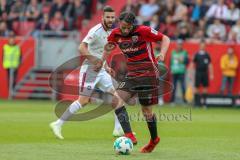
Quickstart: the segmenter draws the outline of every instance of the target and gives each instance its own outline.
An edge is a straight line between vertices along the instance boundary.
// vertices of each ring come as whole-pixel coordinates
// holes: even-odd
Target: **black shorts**
[[[144,106],[148,106],[156,104],[158,104],[159,79],[155,77],[125,77],[125,79],[120,82],[118,87],[117,90],[122,90],[131,93],[132,97],[133,96],[137,94],[140,104]]]
[[[200,87],[202,85],[204,87],[208,87],[209,85],[208,73],[206,72],[197,72],[196,70],[195,79],[195,87]]]

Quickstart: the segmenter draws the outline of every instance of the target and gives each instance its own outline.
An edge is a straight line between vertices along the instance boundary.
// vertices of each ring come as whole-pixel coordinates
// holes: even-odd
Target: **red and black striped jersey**
[[[115,28],[111,33],[108,38],[108,43],[114,44],[118,46],[126,57],[127,61],[127,65],[128,73],[129,76],[144,76],[149,75],[149,70],[156,70],[154,69],[157,63],[155,59],[152,46],[152,42],[162,41],[163,34],[147,26],[139,25],[140,26],[135,26],[135,27],[131,33],[127,36],[122,35],[120,28]]]

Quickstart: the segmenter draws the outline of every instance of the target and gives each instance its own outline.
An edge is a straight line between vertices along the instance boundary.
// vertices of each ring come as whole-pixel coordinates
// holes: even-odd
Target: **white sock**
[[[61,126],[63,125],[65,121],[59,118],[56,122],[56,125]]]
[[[80,101],[78,101],[77,100],[73,102],[69,107],[69,112],[73,114],[77,112],[81,107],[82,109],[82,105],[78,102]]]
[[[79,102],[79,100],[78,102],[77,100],[73,102],[63,114],[61,117],[62,118],[60,118],[56,121],[56,125],[62,126],[67,119],[68,119],[81,108],[82,108],[82,106]]]
[[[115,124],[114,129],[117,129],[122,128],[120,123],[115,113],[114,114],[115,120]]]

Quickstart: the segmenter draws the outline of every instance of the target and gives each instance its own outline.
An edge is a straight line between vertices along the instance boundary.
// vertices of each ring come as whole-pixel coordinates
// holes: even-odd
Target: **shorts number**
[[[123,88],[125,86],[125,82],[121,82],[119,86],[119,88]]]

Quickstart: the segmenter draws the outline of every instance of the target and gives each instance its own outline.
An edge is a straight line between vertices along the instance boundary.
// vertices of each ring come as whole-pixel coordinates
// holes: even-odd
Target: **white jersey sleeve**
[[[89,30],[89,31],[87,35],[86,35],[82,42],[84,42],[88,44],[94,43],[94,41],[95,41],[97,37],[95,33],[95,31],[96,30],[93,29]]]
[[[90,30],[87,35],[83,40],[82,42],[83,42],[88,44],[88,49],[89,53],[100,59],[102,59],[103,53],[104,51],[104,47],[107,43],[107,38],[110,33],[110,31],[105,31],[101,23],[99,24],[98,24],[91,29]]]

